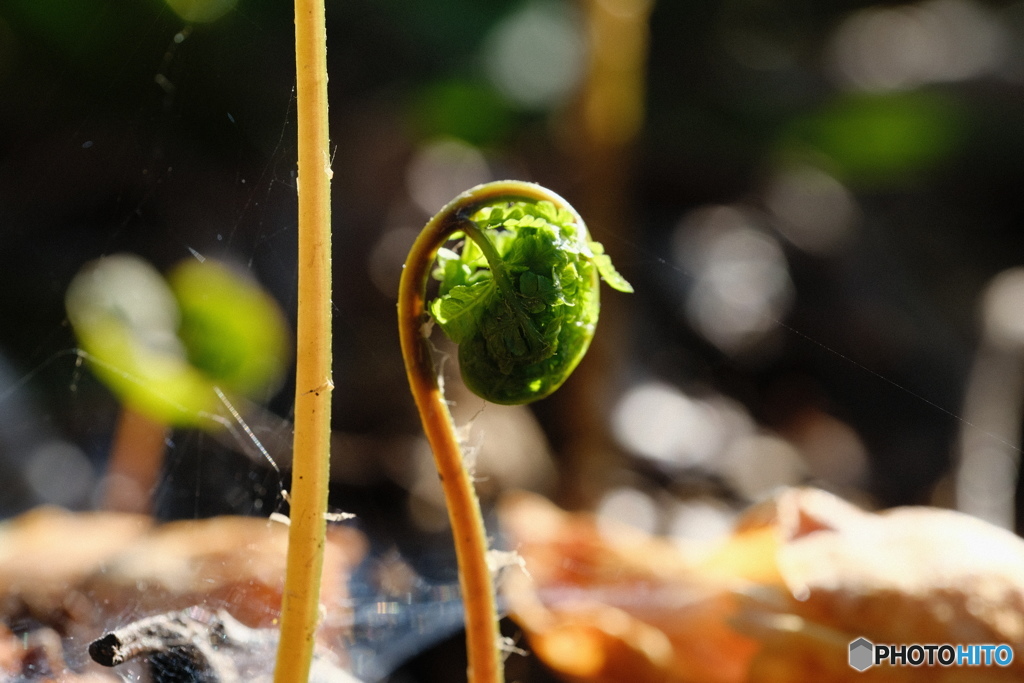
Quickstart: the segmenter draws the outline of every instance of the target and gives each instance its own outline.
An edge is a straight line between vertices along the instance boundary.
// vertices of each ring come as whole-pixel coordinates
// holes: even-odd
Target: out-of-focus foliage
[[[241,277],[223,265],[213,261],[185,260],[168,274],[168,283],[179,305],[181,318],[178,334],[185,348],[189,362],[206,374],[212,382],[228,390],[250,396],[268,396],[280,382],[289,353],[288,333],[282,314],[274,301],[249,278]]]
[[[426,138],[447,136],[463,140],[473,145],[486,146],[500,142],[502,137],[508,134],[512,121],[512,114],[507,105],[492,88],[483,83],[464,80],[447,80],[426,85],[414,100],[411,115],[416,132]]]
[[[962,108],[955,99],[939,94],[916,93],[847,96],[827,105],[821,110],[792,124],[793,142],[801,142],[829,159],[843,178],[857,187],[894,187],[915,179],[949,159],[963,143],[964,122]]]
[[[172,271],[167,281],[150,265],[131,255],[115,255],[87,264],[70,285],[66,298],[68,315],[93,370],[126,403],[164,423],[207,426],[218,400],[214,387],[250,396],[264,395],[280,381],[288,351],[286,328],[277,306],[256,284],[231,272],[224,266],[211,261],[186,261]]]
[[[184,21],[202,23],[215,21],[236,7],[237,0],[166,0],[167,3]]]

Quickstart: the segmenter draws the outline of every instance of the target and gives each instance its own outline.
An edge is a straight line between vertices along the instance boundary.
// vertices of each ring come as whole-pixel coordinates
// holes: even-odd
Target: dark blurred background
[[[537,489],[568,508],[592,509],[651,531],[697,540],[723,533],[738,510],[783,485],[814,483],[872,507],[929,503],[960,508],[1015,527],[1024,307],[1020,262],[1024,256],[1024,3],[951,0],[895,3],[729,0],[722,2],[329,0],[327,9],[334,181],[334,506],[354,512],[380,549],[430,557],[446,525],[402,369],[395,326],[395,293],[404,254],[427,217],[458,192],[480,182],[507,177],[539,181],[573,201],[637,293],[603,292],[604,314],[593,350],[561,392],[530,409],[485,408],[448,380],[460,424],[472,421],[486,499],[512,486]],[[252,274],[294,320],[296,235],[293,21],[291,3],[271,1],[0,0],[0,438],[6,515],[43,501],[79,508],[95,507],[118,412],[117,400],[80,364],[62,298],[82,265],[106,254],[133,252],[163,271],[185,258],[220,259]],[[171,435],[154,505],[164,518],[280,509],[276,473],[227,439],[180,429]],[[292,388],[286,380],[279,391],[255,398],[247,419],[264,430],[270,454],[285,463]],[[440,582],[453,580],[450,566],[425,560],[417,570]]]

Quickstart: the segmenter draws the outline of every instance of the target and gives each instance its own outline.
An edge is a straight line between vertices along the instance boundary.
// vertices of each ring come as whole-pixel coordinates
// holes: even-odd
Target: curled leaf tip
[[[434,319],[448,337],[459,345],[460,367],[466,386],[485,399],[500,404],[522,404],[546,397],[560,386],[582,359],[593,337],[599,313],[599,283],[602,279],[618,291],[633,292],[631,285],[616,271],[601,244],[590,240],[585,224],[570,206],[535,198],[538,190],[532,189],[519,197],[514,192],[497,194],[492,202],[478,202],[456,212],[462,229],[453,248],[439,249],[434,277],[440,282],[438,297],[428,307]],[[478,196],[487,186],[462,195],[460,199]],[[503,181],[502,186],[537,187]]]

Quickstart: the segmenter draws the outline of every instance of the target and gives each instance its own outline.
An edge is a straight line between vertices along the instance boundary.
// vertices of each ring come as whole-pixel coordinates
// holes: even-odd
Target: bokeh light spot
[[[914,88],[928,83],[961,81],[991,73],[1001,66],[1007,55],[1007,31],[989,11],[971,0],[931,0],[923,3],[886,8],[874,7],[861,10],[851,15],[841,24],[833,38],[831,50],[836,71],[841,81],[852,88],[868,91],[882,91]]]
[[[550,108],[566,98],[574,89],[582,74],[584,58],[584,41],[578,23],[563,5],[546,2],[528,4],[499,23],[485,41],[483,56],[487,74],[496,87],[508,100],[521,107],[532,109]]]
[[[60,440],[51,440],[43,443],[32,451],[25,466],[25,477],[31,487],[44,503],[66,507],[77,507],[86,503],[96,483],[95,473],[85,454],[76,445]]]
[[[983,296],[982,312],[986,338],[1001,347],[1015,350],[1024,347],[1024,268],[1018,267],[999,273],[989,284]]]
[[[734,526],[735,514],[724,505],[714,500],[693,500],[677,505],[669,523],[669,535],[674,539],[680,541],[711,541],[720,539],[726,536]]]
[[[406,185],[410,197],[425,214],[432,215],[442,208],[450,199],[471,187],[492,180],[491,173],[483,154],[475,147],[463,141],[452,138],[442,138],[428,143],[421,147],[410,162],[406,172]]]
[[[623,446],[635,454],[675,467],[687,467],[705,463],[721,450],[727,436],[722,421],[715,410],[707,403],[692,399],[673,387],[661,383],[651,382],[637,385],[626,392],[613,410],[612,425],[615,436]]]
[[[835,252],[848,242],[859,219],[860,213],[852,193],[841,183],[832,176],[820,169],[809,165],[801,165],[780,170],[770,181],[765,193],[765,204],[777,220],[775,226],[784,237],[797,247],[805,251],[823,255]]]
[[[758,500],[766,497],[778,487],[797,485],[806,475],[806,468],[797,450],[788,442],[776,436],[765,434],[754,434],[734,440],[723,459],[726,479],[739,493],[751,500]]]
[[[748,212],[732,207],[711,207],[696,211],[685,218],[677,229],[675,237],[675,258],[694,279],[686,298],[686,315],[691,325],[710,342],[726,353],[741,354],[752,350],[778,327],[776,322],[789,311],[794,294],[785,257],[777,242],[760,228],[756,219]]]
[[[610,531],[609,527],[625,524],[648,533],[654,533],[658,522],[658,513],[656,505],[650,496],[634,488],[628,487],[623,487],[609,490],[601,500],[597,509],[598,524],[606,531]]]

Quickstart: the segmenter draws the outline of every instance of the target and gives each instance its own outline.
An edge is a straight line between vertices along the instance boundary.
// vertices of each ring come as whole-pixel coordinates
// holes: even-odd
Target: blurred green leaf
[[[198,23],[206,23],[215,21],[231,11],[237,5],[237,0],[166,0],[167,3],[176,14],[186,21]]]
[[[108,50],[112,40],[116,40],[123,28],[121,17],[109,0],[5,0],[0,3],[0,8],[15,26],[21,25],[31,33],[43,39],[50,48],[63,53],[102,59],[104,53]]]
[[[170,284],[149,264],[135,256],[123,254],[102,258],[83,267],[69,287],[66,297],[67,314],[94,373],[126,403],[163,423],[209,427],[208,415],[218,407],[214,387],[251,396],[273,390],[280,380],[288,357],[288,339],[283,317],[271,298],[251,281],[214,262],[186,261],[171,273]]]
[[[177,424],[195,424],[201,421],[199,415],[212,409],[215,397],[207,379],[188,363],[184,348],[176,334],[180,316],[174,296],[160,274],[151,265],[134,256],[122,254],[102,258],[83,267],[73,280],[66,294],[66,309],[80,346],[87,354],[90,367],[97,376],[126,403],[161,422]]]
[[[167,278],[181,310],[180,338],[184,344],[189,361],[219,386],[251,397],[276,388],[288,358],[288,337],[284,320],[275,302],[254,282],[213,261],[188,260],[173,269]]]
[[[448,80],[427,85],[414,101],[411,110],[414,130],[423,138],[444,137],[456,137],[476,146],[481,146],[496,143],[505,135],[512,124],[512,115],[502,98],[490,87],[484,84],[460,80]]]
[[[912,92],[880,95],[854,95],[835,101],[814,114],[795,123],[785,141],[786,146],[809,147],[831,159],[848,181],[861,186],[898,185],[913,179],[918,173],[934,167],[950,157],[962,142],[963,113],[955,100],[935,93]]]

